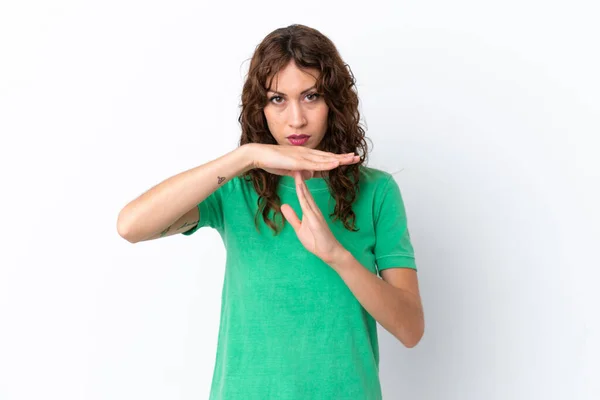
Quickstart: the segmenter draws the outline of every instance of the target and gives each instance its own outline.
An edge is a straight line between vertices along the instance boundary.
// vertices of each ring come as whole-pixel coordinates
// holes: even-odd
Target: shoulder
[[[394,181],[393,180],[393,176],[388,172],[380,169],[364,166],[359,166],[360,176],[360,182],[361,188],[366,188],[371,190],[375,192],[380,192],[386,188],[390,180]]]
[[[386,171],[375,168],[361,166],[361,179],[364,181],[360,184],[361,190],[364,190],[365,195],[371,199],[372,208],[376,219],[383,212],[394,213],[403,212],[404,203],[400,188],[393,175]]]

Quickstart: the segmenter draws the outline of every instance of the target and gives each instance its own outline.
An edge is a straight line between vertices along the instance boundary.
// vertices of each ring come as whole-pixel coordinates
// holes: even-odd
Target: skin
[[[281,210],[285,218],[292,226],[299,240],[306,249],[321,259],[338,273],[361,304],[383,327],[407,347],[415,347],[424,334],[424,316],[416,271],[410,268],[391,268],[381,271],[381,279],[371,272],[354,257],[351,252],[344,248],[332,233],[323,214],[322,214],[299,171],[294,171],[296,190],[303,216],[301,220],[289,204],[282,204]]]
[[[386,329],[407,347],[414,347],[420,341],[424,331],[424,319],[416,271],[409,268],[391,268],[381,271],[382,279],[371,273],[335,238],[306,185],[300,171],[294,171],[296,189],[303,216],[302,221],[289,204],[281,204],[281,212],[294,229],[300,241],[306,249],[320,258],[338,273],[365,309]],[[328,107],[323,98],[315,94],[315,89],[304,92],[315,84],[320,72],[314,69],[300,70],[292,60],[287,66],[278,73],[272,81],[275,87],[268,88],[269,102],[264,110],[269,129],[278,144],[284,146],[293,145],[286,139],[289,134],[306,134],[311,136],[304,146],[317,150],[327,130]],[[314,176],[322,176],[317,171]]]
[[[288,65],[278,72],[272,80],[267,95],[269,100],[264,109],[264,113],[270,132],[279,145],[286,146],[293,146],[286,137],[292,134],[304,134],[311,136],[303,146],[314,149],[318,149],[321,142],[327,131],[328,106],[323,98],[313,87],[317,81],[320,71],[316,69],[301,70],[292,59]],[[315,177],[321,176],[320,172],[316,172]]]

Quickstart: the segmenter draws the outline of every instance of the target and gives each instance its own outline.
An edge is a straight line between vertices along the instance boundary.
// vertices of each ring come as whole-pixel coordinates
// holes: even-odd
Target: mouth
[[[302,145],[306,143],[310,137],[309,135],[291,135],[287,137],[288,141],[293,145]]]

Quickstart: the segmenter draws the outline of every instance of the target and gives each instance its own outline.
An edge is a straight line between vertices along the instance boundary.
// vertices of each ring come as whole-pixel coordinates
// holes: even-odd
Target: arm
[[[410,348],[416,346],[424,333],[424,318],[415,269],[408,268],[391,268],[381,271],[382,280],[358,262],[350,252],[344,249],[329,264],[341,277],[361,304],[386,330],[392,334],[406,346]]]
[[[214,160],[171,177],[153,187],[126,205],[118,214],[117,228],[119,235],[132,243],[166,236],[188,230],[198,222],[198,217],[197,205],[203,201],[221,186],[234,177],[240,175],[253,168],[253,161],[251,152],[252,144],[243,145],[228,153]]]
[[[294,173],[297,194],[303,214],[301,221],[289,204],[280,206],[285,219],[289,221],[304,247],[325,262],[337,272],[366,311],[407,347],[414,347],[420,340],[424,331],[424,321],[417,279],[416,270],[412,268],[387,268],[381,272],[383,281],[358,262],[349,251],[343,247],[330,230],[324,217],[299,173]]]

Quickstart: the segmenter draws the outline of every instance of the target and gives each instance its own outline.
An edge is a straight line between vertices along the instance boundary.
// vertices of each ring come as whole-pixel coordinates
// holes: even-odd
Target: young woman
[[[399,187],[390,173],[363,166],[367,152],[364,131],[359,125],[358,100],[354,78],[331,41],[316,30],[299,24],[272,31],[256,48],[242,92],[240,146],[221,157],[167,179],[128,204],[119,214],[118,232],[131,243],[179,234],[190,235],[202,227],[212,227],[221,234],[227,253],[218,341],[210,399],[231,400],[381,399],[377,321],[407,347],[416,346],[424,332],[424,320],[406,214]]]

